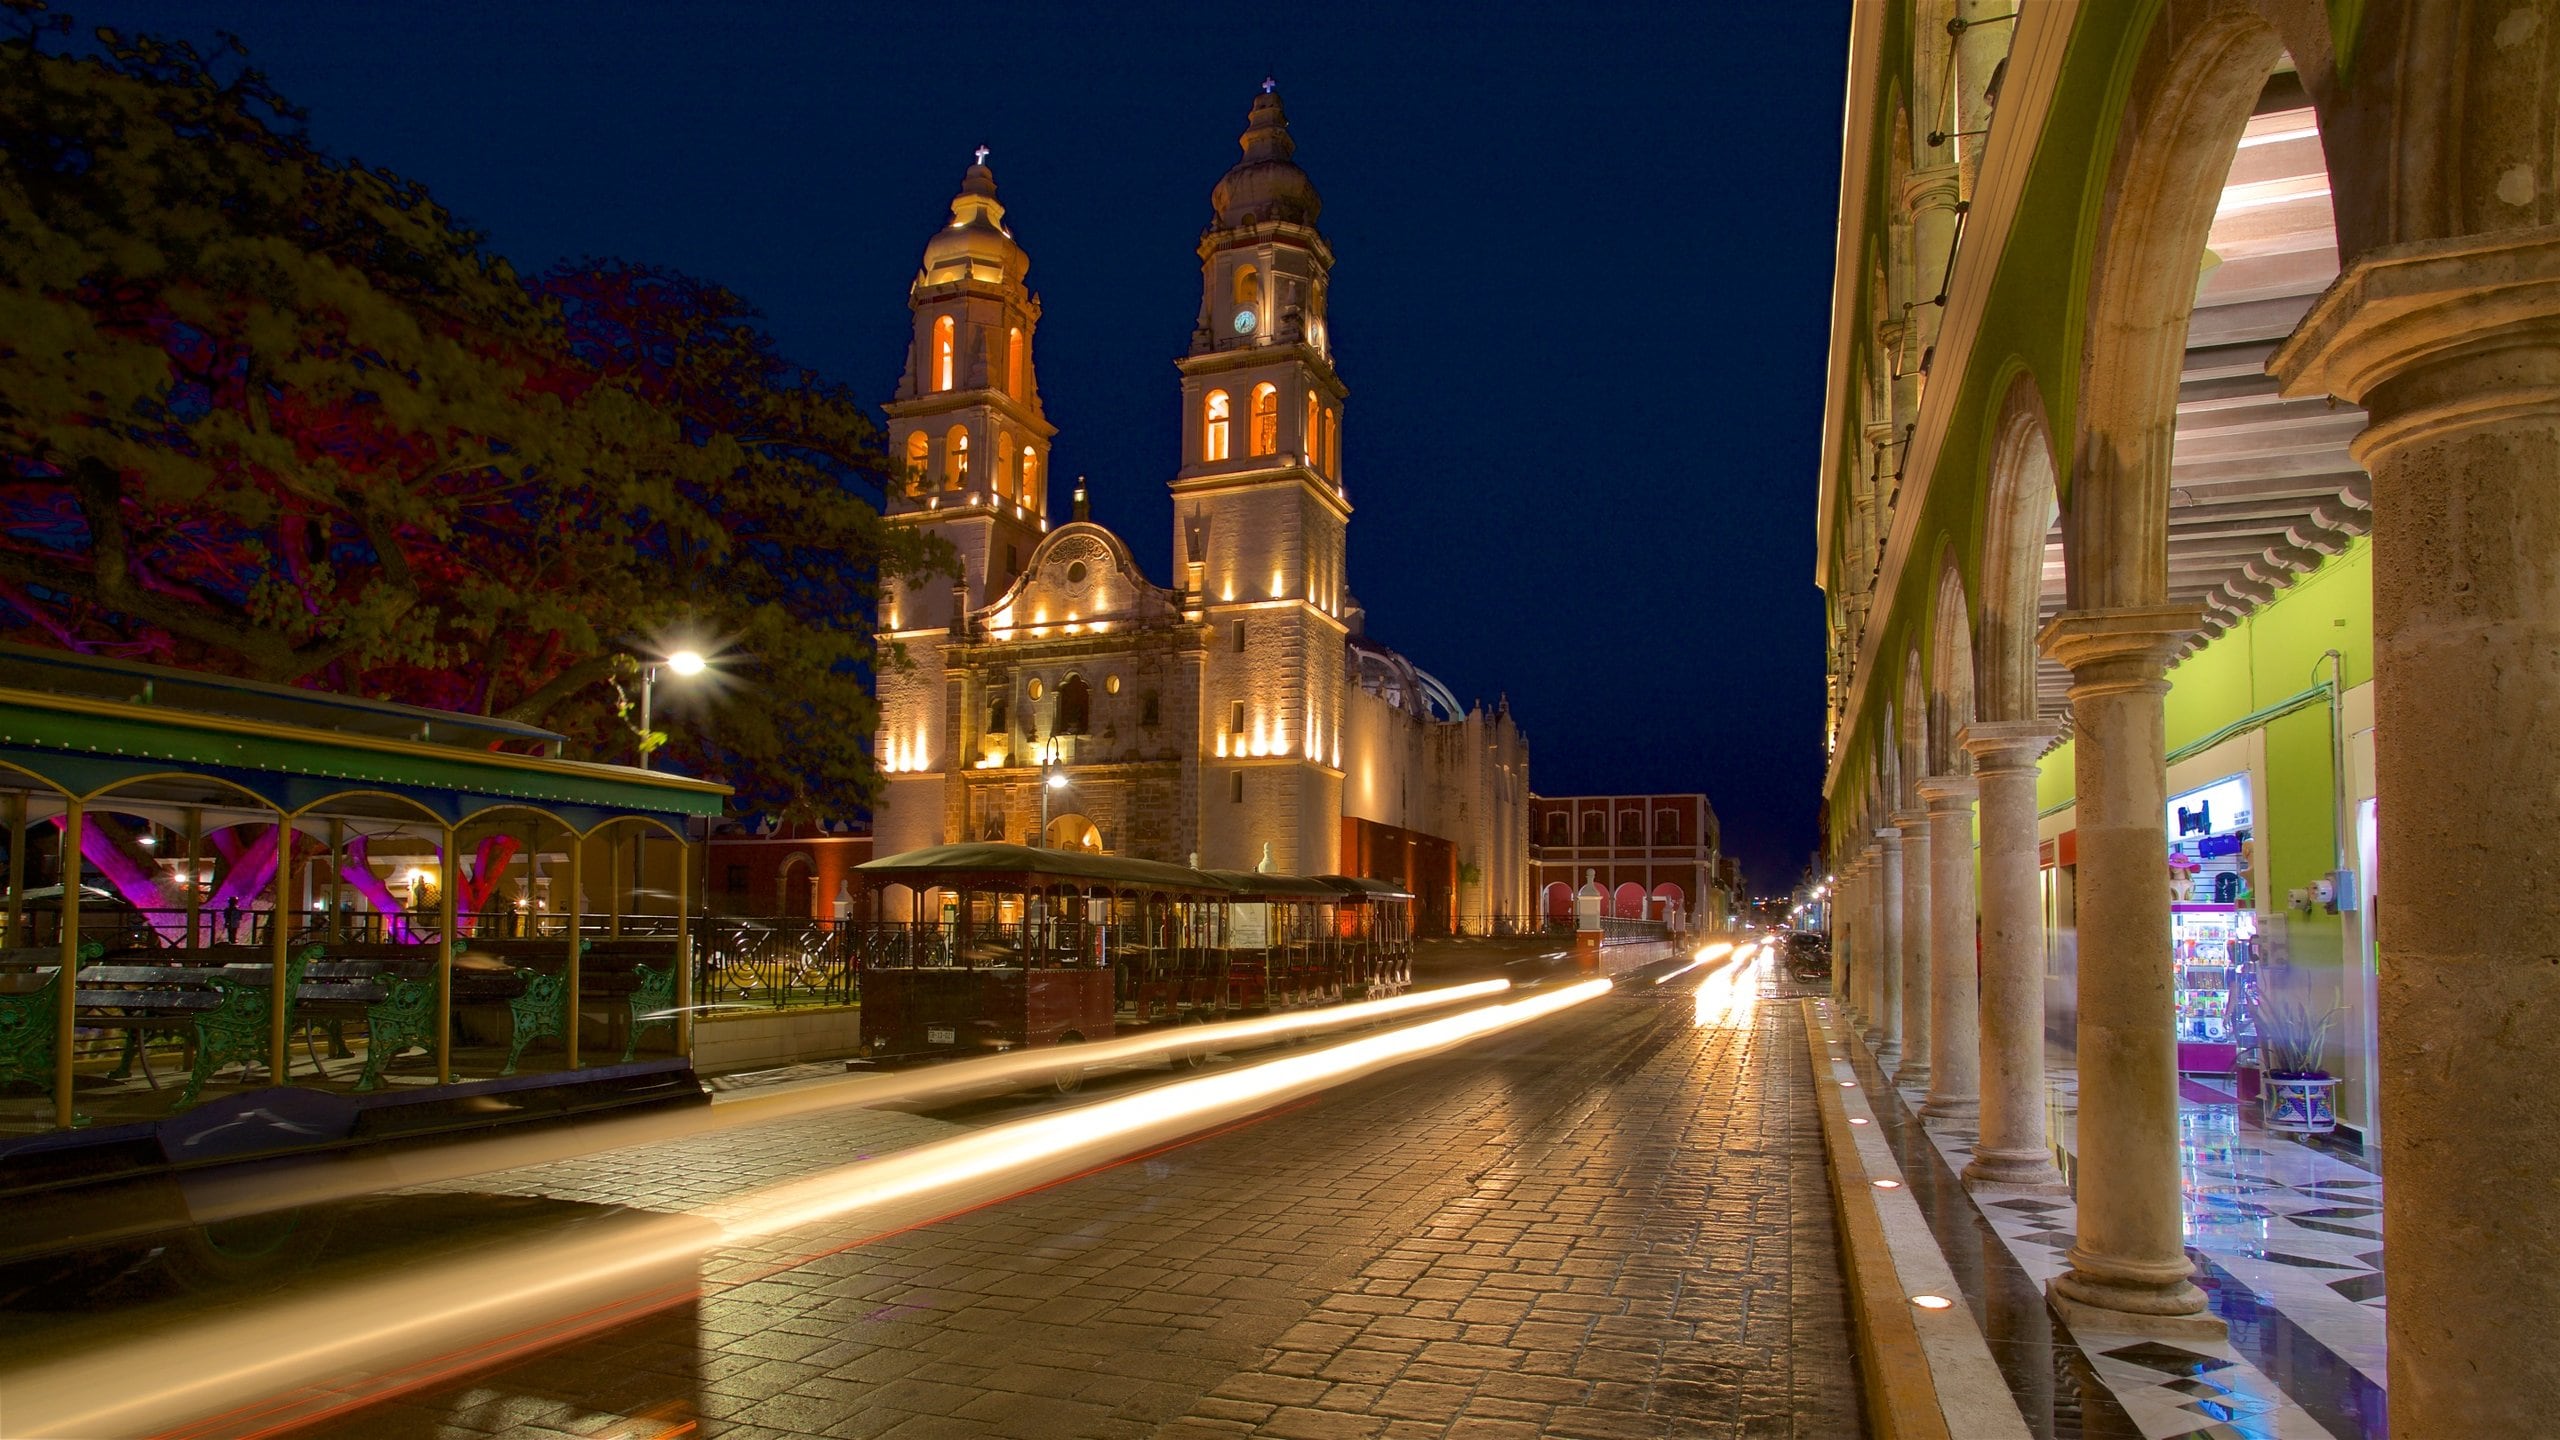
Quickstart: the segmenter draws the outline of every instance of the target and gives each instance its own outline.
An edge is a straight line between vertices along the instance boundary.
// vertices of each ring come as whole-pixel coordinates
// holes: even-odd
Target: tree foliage
[[[878,574],[948,566],[948,556],[883,523],[864,498],[882,467],[873,426],[849,393],[781,360],[745,302],[717,286],[646,266],[595,260],[526,281],[411,180],[323,154],[299,130],[300,116],[241,55],[102,31],[87,45],[31,0],[6,0],[19,29],[0,44],[0,560],[0,628],[13,638],[535,721],[566,732],[602,758],[627,758],[637,740],[625,710],[636,654],[685,641],[733,656],[721,687],[692,705],[676,753],[738,785],[745,808],[842,813],[877,781],[857,738],[873,734],[868,617]]]

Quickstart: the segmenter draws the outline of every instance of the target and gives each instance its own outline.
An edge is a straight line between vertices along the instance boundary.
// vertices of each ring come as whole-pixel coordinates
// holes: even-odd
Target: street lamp
[[[1067,776],[1057,765],[1056,747],[1054,737],[1044,752],[1044,781],[1041,787],[1042,809],[1042,822],[1037,848],[1048,848],[1051,797],[1053,793],[1067,788],[1070,782]]]
[[[641,746],[637,768],[650,769],[650,748],[648,738],[652,731],[653,695],[655,681],[661,664],[679,677],[688,678],[700,675],[707,667],[707,661],[700,652],[684,648],[667,655],[663,661],[643,666],[640,711]]]

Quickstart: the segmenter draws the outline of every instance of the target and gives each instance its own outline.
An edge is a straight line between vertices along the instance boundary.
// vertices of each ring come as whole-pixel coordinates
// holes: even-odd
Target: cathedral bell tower
[[[1009,232],[983,146],[951,205],[951,219],[928,242],[909,294],[914,327],[906,369],[886,410],[892,475],[885,510],[886,523],[919,527],[950,542],[959,555],[962,577],[883,577],[879,614],[881,650],[902,646],[912,664],[883,670],[877,679],[882,726],[874,752],[888,783],[876,824],[883,854],[940,839],[943,774],[953,768],[943,656],[969,618],[1013,582],[1046,531],[1049,445],[1055,429],[1044,418],[1030,353],[1041,305],[1026,285],[1028,257]]]
[[[1246,868],[1270,842],[1275,868],[1300,875],[1330,872],[1339,856],[1345,535],[1350,509],[1341,470],[1340,425],[1346,390],[1334,370],[1326,315],[1332,251],[1316,227],[1321,198],[1299,165],[1277,87],[1266,79],[1241,138],[1242,158],[1212,190],[1213,220],[1198,244],[1204,293],[1189,352],[1180,362],[1184,457],[1174,480],[1173,579],[1212,633],[1202,696],[1203,864]]]
[[[913,330],[908,363],[887,410],[893,474],[886,513],[891,522],[924,526],[954,544],[963,562],[964,577],[956,589],[937,576],[914,594],[895,584],[884,594],[883,627],[894,632],[952,626],[955,602],[975,610],[1010,583],[1045,530],[1049,443],[1055,429],[1044,418],[1030,354],[1041,304],[1025,285],[1029,258],[1009,232],[982,146],[951,206],[951,220],[929,241],[910,293]]]

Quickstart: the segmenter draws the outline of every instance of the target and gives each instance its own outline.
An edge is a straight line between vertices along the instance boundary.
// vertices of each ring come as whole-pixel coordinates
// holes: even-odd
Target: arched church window
[[[1318,399],[1311,389],[1307,394],[1303,429],[1301,437],[1301,450],[1305,463],[1311,467],[1317,465],[1320,455],[1320,411]]]
[[[1260,274],[1254,266],[1245,265],[1237,268],[1233,275],[1232,286],[1234,301],[1238,306],[1258,306],[1261,296]]]
[[[1009,330],[1007,353],[1007,393],[1017,398],[1022,398],[1024,394],[1024,379],[1026,367],[1026,351],[1022,331],[1018,326]]]
[[[1249,454],[1259,456],[1276,454],[1278,404],[1276,386],[1266,381],[1254,388],[1251,401],[1251,429]]]
[[[1020,456],[1018,495],[1023,503],[1036,507],[1040,501],[1035,485],[1037,457],[1035,448],[1027,445],[1021,449]]]
[[[994,471],[992,482],[998,502],[1010,499],[1014,493],[1011,466],[1014,449],[1010,433],[1000,429],[992,456]]]
[[[1206,395],[1204,415],[1203,461],[1213,462],[1227,460],[1230,455],[1230,398],[1224,390],[1212,390]]]
[[[1001,690],[990,695],[985,733],[1000,736],[1010,733],[1008,695]]]
[[[953,317],[947,315],[937,318],[934,324],[934,353],[933,360],[934,390],[943,391],[953,390],[955,383],[955,359],[956,347],[955,324]]]
[[[1322,467],[1325,474],[1339,481],[1339,427],[1338,410],[1327,406],[1323,416],[1324,442]]]
[[[1056,734],[1086,735],[1090,728],[1090,689],[1081,676],[1071,676],[1058,687]]]
[[[928,483],[930,471],[929,438],[923,431],[911,433],[906,446],[906,482],[910,493],[920,490]]]
[[[946,486],[957,489],[970,479],[969,435],[963,427],[955,426],[948,432],[945,445],[946,467]]]

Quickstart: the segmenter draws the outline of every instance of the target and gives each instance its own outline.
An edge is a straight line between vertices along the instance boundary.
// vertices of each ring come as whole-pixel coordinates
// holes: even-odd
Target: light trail
[[[1756,1010],[1759,984],[1775,948],[1764,943],[1743,948],[1701,980],[1695,992],[1694,1026],[1724,1028],[1748,1022]]]
[[[190,1440],[271,1434],[631,1319],[683,1292],[706,1252],[858,1216],[896,1217],[919,1201],[954,1209],[1031,1188],[1578,1005],[1610,992],[1610,980],[1594,979],[1235,1069],[974,1132],[747,1193],[694,1214],[637,1216],[425,1264],[404,1265],[389,1275],[236,1306],[221,1315],[168,1323],[157,1333],[131,1334],[130,1324],[49,1338],[45,1352],[0,1369],[0,1434],[33,1437],[162,1435]]]
[[[1698,949],[1691,961],[1656,978],[1652,983],[1659,986],[1679,976],[1690,972],[1718,957],[1731,952],[1735,948],[1731,942],[1718,941]]]
[[[179,1183],[191,1222],[204,1224],[515,1169],[697,1135],[795,1119],[845,1107],[878,1107],[1042,1084],[1064,1071],[1177,1059],[1377,1023],[1506,992],[1511,982],[1497,979],[1419,991],[1382,999],[1210,1024],[1181,1026],[1069,1047],[1048,1047],[941,1063],[908,1071],[855,1074],[773,1094],[514,1134],[500,1133],[460,1144],[359,1155],[325,1154],[187,1176]],[[139,1224],[122,1230],[93,1229],[81,1243],[96,1244],[150,1232]]]

